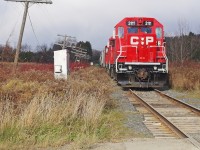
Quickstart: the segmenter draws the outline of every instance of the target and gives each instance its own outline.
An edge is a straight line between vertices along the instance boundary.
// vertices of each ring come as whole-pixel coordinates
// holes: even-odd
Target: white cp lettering
[[[148,44],[153,42],[154,40],[154,38],[149,36],[147,36],[146,39],[146,45],[148,45]]]
[[[130,44],[133,45],[138,45],[139,43],[138,39],[139,41],[139,37],[133,36],[130,38]]]
[[[140,38],[136,36],[132,36],[130,39],[130,44],[133,45],[138,45],[140,41],[141,42],[143,43],[142,46],[144,43],[144,38],[138,39]],[[148,45],[148,44],[153,42],[154,40],[154,38],[150,36],[147,36],[146,39],[146,45]]]

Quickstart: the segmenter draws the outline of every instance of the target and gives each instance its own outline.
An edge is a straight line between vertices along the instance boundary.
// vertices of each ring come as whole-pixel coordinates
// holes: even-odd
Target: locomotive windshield
[[[138,27],[140,28],[136,27],[130,27],[129,26],[128,31],[129,34],[134,33],[138,33],[139,31],[143,33],[152,33],[152,29],[149,27]],[[159,28],[157,31],[159,35],[160,33]]]
[[[128,33],[138,33],[138,27],[129,27],[128,29]]]
[[[141,32],[146,33],[152,33],[152,29],[148,27],[142,27],[141,30]]]

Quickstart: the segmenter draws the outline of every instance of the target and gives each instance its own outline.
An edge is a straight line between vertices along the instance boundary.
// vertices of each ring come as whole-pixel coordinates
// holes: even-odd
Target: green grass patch
[[[92,124],[83,120],[84,119],[79,119],[64,121],[59,124],[55,124],[41,123],[37,126],[33,126],[20,128],[20,126],[14,125],[11,127],[6,127],[1,129],[0,140],[0,148],[7,147],[4,145],[9,145],[10,149],[20,148],[35,147],[55,147],[61,146],[65,144],[72,144],[74,148],[89,148],[93,144],[97,142],[112,141],[118,140],[125,137],[129,134],[128,129],[123,126],[123,122],[124,118],[123,114],[117,111],[111,110],[112,111],[107,111],[102,114],[98,121]]]

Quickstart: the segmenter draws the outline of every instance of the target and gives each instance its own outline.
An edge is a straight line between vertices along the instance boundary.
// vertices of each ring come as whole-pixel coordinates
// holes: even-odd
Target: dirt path
[[[199,149],[185,139],[132,139],[134,140],[127,141],[120,143],[112,143],[98,144],[93,147],[92,146],[92,150],[199,150]]]

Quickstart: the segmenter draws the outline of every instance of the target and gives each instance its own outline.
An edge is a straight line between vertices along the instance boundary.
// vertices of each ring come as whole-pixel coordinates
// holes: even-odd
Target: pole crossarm
[[[4,1],[18,2],[24,2],[35,3],[39,3],[52,4],[52,1],[50,0],[6,0]]]

